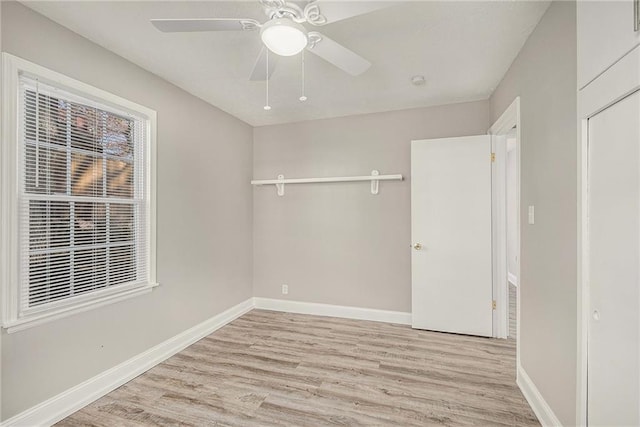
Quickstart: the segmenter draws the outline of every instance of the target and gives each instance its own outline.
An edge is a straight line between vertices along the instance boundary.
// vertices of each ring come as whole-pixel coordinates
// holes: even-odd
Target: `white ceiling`
[[[158,32],[148,21],[153,18],[243,17],[265,21],[266,17],[257,1],[182,1],[61,1],[25,2],[27,6],[254,126],[470,101],[488,98],[549,5],[549,1],[423,1],[401,2],[392,7],[324,26],[320,31],[371,61],[374,65],[360,77],[352,77],[312,54],[305,55],[308,101],[300,103],[300,56],[281,58],[270,82],[271,111],[264,111],[265,83],[248,80],[261,45],[258,32],[170,33]],[[411,86],[410,77],[418,74],[426,76],[427,85],[420,87]]]

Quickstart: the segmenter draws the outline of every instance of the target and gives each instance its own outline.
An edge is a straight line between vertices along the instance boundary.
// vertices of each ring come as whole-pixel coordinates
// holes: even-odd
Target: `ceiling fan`
[[[297,4],[283,0],[259,0],[268,18],[267,22],[261,23],[255,19],[235,18],[153,19],[150,22],[159,30],[163,32],[235,31],[259,31],[264,45],[256,61],[249,80],[268,80],[274,71],[277,56],[267,59],[267,49],[279,56],[291,56],[299,53],[304,49],[320,57],[351,75],[357,76],[365,72],[372,65],[369,61],[335,41],[316,31],[308,31],[302,24],[307,23],[313,26],[321,26],[388,7],[394,2],[368,1],[370,2],[354,1],[349,2],[317,0],[309,2],[302,7]]]

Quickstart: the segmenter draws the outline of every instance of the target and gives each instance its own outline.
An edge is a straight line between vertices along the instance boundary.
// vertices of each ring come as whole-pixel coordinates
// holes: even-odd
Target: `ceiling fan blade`
[[[308,51],[320,57],[353,76],[357,76],[365,72],[372,65],[369,61],[338,43],[322,34],[315,32],[309,32],[308,35],[310,40],[310,44],[307,48]]]
[[[279,56],[275,54],[271,53],[268,57],[269,66],[268,75],[266,67],[267,55],[268,49],[263,46],[261,50],[254,66],[253,70],[249,79],[251,81],[261,81],[268,80],[271,76],[274,70],[278,60]]]
[[[390,7],[399,3],[392,1],[346,1],[324,0],[315,0],[306,5],[304,12],[305,17],[310,24],[319,26],[331,23],[372,12],[378,10]]]
[[[192,19],[152,19],[151,22],[157,29],[163,32],[189,32],[212,31],[229,31],[256,30],[262,25],[257,21],[253,19],[227,18],[194,18]]]

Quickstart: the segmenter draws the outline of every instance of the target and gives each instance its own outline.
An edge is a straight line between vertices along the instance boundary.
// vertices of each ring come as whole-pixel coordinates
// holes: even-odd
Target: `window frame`
[[[157,112],[151,109],[12,55],[2,52],[2,131],[0,145],[0,291],[2,302],[2,327],[11,333],[57,319],[147,293],[157,286],[156,275],[156,141]],[[145,218],[148,234],[146,245],[149,259],[147,282],[133,287],[129,286],[108,288],[60,301],[49,309],[35,311],[21,316],[19,312],[21,282],[20,277],[19,200],[22,166],[19,114],[19,79],[22,74],[70,93],[95,102],[142,118],[145,126],[143,174],[145,178],[146,214]]]

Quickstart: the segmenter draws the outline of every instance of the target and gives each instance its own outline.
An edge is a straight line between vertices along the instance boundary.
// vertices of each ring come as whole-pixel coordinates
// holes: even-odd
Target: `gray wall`
[[[252,191],[249,182],[252,175],[252,127],[238,120],[17,3],[2,1],[2,49],[8,52],[154,109],[158,111],[158,278],[161,286],[149,294],[12,334],[2,333],[2,417],[6,419],[127,359],[250,297],[252,265]]]
[[[381,174],[402,173],[406,181],[381,182],[378,196],[371,195],[368,183],[342,183],[287,186],[283,197],[278,197],[273,186],[255,187],[254,192],[254,296],[408,312],[411,310],[410,221],[410,140],[419,139],[485,134],[488,128],[488,101],[477,102],[261,127],[254,129],[254,177],[259,179],[276,178],[279,173],[289,177],[308,177],[369,175],[372,169],[378,169]],[[289,285],[289,295],[281,295],[281,284]]]
[[[575,424],[576,324],[576,120],[575,4],[561,1],[552,4],[489,102],[479,102],[255,128],[249,126],[117,56],[16,3],[2,2],[1,49],[158,110],[158,280],[163,284],[153,293],[9,335],[2,331],[2,420],[7,418],[137,354],[251,296],[252,269],[255,296],[403,311],[410,311],[410,140],[485,133],[489,126],[519,94],[522,100],[522,301],[522,365],[563,423]],[[368,174],[375,168],[382,173],[403,173],[405,182],[381,182],[379,196],[372,196],[366,183],[287,186],[285,197],[277,197],[272,186],[253,189],[247,183],[252,178],[271,178],[282,172],[289,177]],[[536,225],[526,225],[526,205],[536,204]],[[289,284],[289,295],[281,296],[279,285]]]
[[[521,97],[521,262],[520,288],[521,294],[521,364],[563,425],[574,425],[576,420],[577,219],[577,189],[576,12],[575,3],[561,1],[552,4],[527,42],[491,98],[491,113],[492,121],[498,118],[517,95]],[[528,205],[535,205],[536,219],[535,225],[527,225],[527,209]]]

